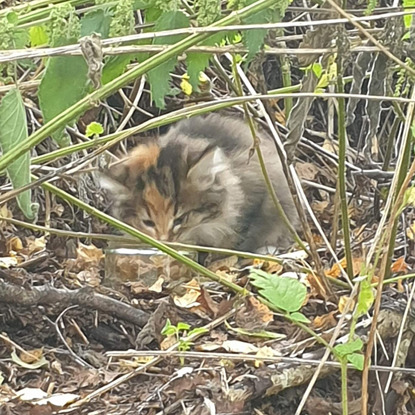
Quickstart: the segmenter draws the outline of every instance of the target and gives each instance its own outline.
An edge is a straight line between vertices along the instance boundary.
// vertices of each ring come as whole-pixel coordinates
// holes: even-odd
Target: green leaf
[[[200,72],[203,72],[208,65],[212,54],[204,53],[193,53],[187,53],[187,72],[189,76],[189,81],[194,91],[198,91],[199,77]],[[221,43],[222,39],[224,38],[224,34],[218,33],[208,38],[208,39],[201,43],[202,46],[213,46]]]
[[[180,322],[177,325],[177,330],[180,331],[188,331],[190,329],[190,325],[186,323]]]
[[[94,32],[100,34],[103,39],[108,37],[109,33],[110,25],[112,17],[109,10],[103,9],[99,9],[87,13],[82,17],[81,22],[81,37],[86,36],[91,34]]]
[[[45,123],[48,122],[84,97],[87,92],[87,65],[83,57],[78,56],[74,57],[68,57],[56,57],[50,58],[46,66],[46,70],[39,87],[39,102],[44,118]],[[64,127],[52,134],[53,139],[62,147],[66,146],[70,144],[70,138],[64,132]]]
[[[307,324],[310,323],[310,320],[303,314],[299,312],[293,312],[295,313],[291,313],[290,316],[293,320],[298,322]]]
[[[357,338],[356,340],[343,344],[336,345],[334,349],[336,352],[340,357],[344,357],[348,355],[362,350],[363,346],[363,343],[361,339]]]
[[[410,10],[415,8],[415,0],[403,0],[403,7],[405,11],[410,11]],[[404,18],[404,24],[406,29],[410,29],[412,24],[412,20],[413,16],[411,15],[405,15]]]
[[[9,91],[3,98],[0,105],[0,143],[4,154],[16,147],[28,138],[26,115],[22,98],[18,89],[14,88]],[[6,169],[14,189],[17,189],[30,183],[31,182],[30,173],[30,154],[28,152],[16,160]],[[28,220],[33,220],[37,217],[38,205],[31,203],[31,189],[21,192],[17,197],[18,206]]]
[[[370,283],[367,278],[366,278],[361,281],[356,313],[358,318],[359,317],[367,313],[373,304],[374,300],[374,292],[372,287]]]
[[[15,25],[18,23],[19,17],[18,19],[18,14],[15,12],[8,12],[6,16],[8,22]]]
[[[259,288],[260,295],[267,299],[275,306],[282,310],[290,312],[295,312],[299,310],[304,302],[306,297],[307,291],[306,287],[301,283],[295,279],[281,277],[277,275],[267,274],[260,270],[253,270],[249,277],[253,278],[252,284]]]
[[[162,330],[161,329],[161,334],[165,336],[169,336],[174,334],[177,333],[177,328],[173,325],[172,325],[170,320],[168,319],[167,319],[165,324]]]
[[[49,39],[46,30],[44,26],[34,26],[29,29],[29,35],[30,43],[31,47],[35,47],[47,45]]]
[[[148,72],[148,82],[149,80],[153,100],[157,107],[161,109],[165,107],[164,97],[170,93],[169,80],[170,82],[170,73],[174,68],[176,66],[177,58],[172,58]],[[170,11],[162,14],[156,21],[154,30],[159,31],[175,29],[181,28],[189,26],[189,18],[180,11]],[[181,35],[177,35],[166,38],[155,38],[152,44],[173,44],[185,37]]]
[[[87,64],[82,56],[70,57],[65,56],[63,57],[53,57],[48,60],[45,72],[40,85],[38,94],[39,102],[45,121],[48,122],[84,97],[88,91],[88,79],[87,75],[88,69]],[[85,36],[94,33],[100,33],[104,36],[108,34],[109,26],[109,22],[105,11],[101,10],[96,10],[85,15],[80,22],[82,35]],[[61,148],[70,144],[70,138],[64,131],[64,127],[52,134],[52,138],[57,142]],[[68,37],[65,42],[73,42]]]
[[[106,59],[103,69],[102,76],[102,84],[104,85],[121,75],[125,70],[130,61],[134,59],[137,55],[129,54],[124,55],[112,56]]]
[[[104,128],[103,128],[102,124],[96,122],[92,122],[86,127],[86,131],[85,134],[87,137],[98,136],[104,132]]]
[[[364,355],[360,353],[353,353],[349,355],[347,355],[347,359],[356,369],[361,371],[363,370],[364,362]]]

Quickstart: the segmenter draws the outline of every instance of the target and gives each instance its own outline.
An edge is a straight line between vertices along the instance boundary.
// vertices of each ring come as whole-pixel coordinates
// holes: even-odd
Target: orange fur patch
[[[161,195],[157,187],[151,185],[146,187],[143,193],[143,197],[145,202],[148,206],[151,218],[156,224],[157,237],[162,238],[168,238],[170,229],[170,224],[173,219],[174,211],[172,200],[170,198],[166,198]]]
[[[157,144],[153,143],[148,145],[142,144],[134,148],[127,157],[125,162],[127,167],[132,171],[142,173],[150,167],[156,165],[160,152],[160,148]]]

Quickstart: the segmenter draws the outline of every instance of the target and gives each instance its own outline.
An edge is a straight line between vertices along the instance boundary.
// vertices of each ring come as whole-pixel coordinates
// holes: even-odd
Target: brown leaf
[[[343,313],[346,305],[349,300],[350,297],[346,296],[341,296],[339,302],[339,310],[342,314]],[[353,309],[355,304],[354,300],[350,308],[349,307],[349,311]]]
[[[22,361],[30,364],[39,361],[43,356],[43,348],[38,348],[40,349],[35,349],[27,351],[23,351],[19,356]]]
[[[337,278],[341,275],[341,269],[342,267],[345,271],[347,266],[346,258],[343,258],[340,262],[340,267],[336,262],[329,271],[325,271],[325,275],[330,277]],[[359,275],[361,268],[362,263],[363,265],[363,259],[361,258],[352,258],[353,264],[353,277]]]
[[[311,181],[315,179],[319,171],[315,164],[310,163],[306,162],[298,162],[295,167],[296,170],[300,179],[307,180]]]
[[[408,264],[405,261],[405,257],[403,256],[401,256],[392,264],[391,268],[392,272],[397,273],[407,273],[407,272],[409,268]]]

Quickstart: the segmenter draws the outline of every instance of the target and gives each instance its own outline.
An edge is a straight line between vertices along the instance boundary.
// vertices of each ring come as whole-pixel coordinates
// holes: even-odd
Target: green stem
[[[291,72],[290,61],[288,57],[289,56],[283,55],[280,60],[282,64],[281,68],[282,72],[282,77],[284,88],[288,89],[293,87],[292,86],[291,77]],[[291,97],[287,97],[284,101],[285,113],[285,119],[288,120],[290,114],[293,106],[293,100]]]
[[[2,156],[0,160],[0,170],[4,169],[11,163],[30,150],[49,136],[59,128],[64,126],[90,108],[98,104],[100,100],[104,99],[122,87],[128,84],[159,65],[183,52],[190,47],[210,37],[210,33],[193,34],[173,45],[164,51],[157,54],[90,94],[70,107],[54,118],[29,137],[13,150]],[[260,0],[238,12],[234,12],[214,24],[214,26],[223,26],[246,17],[252,14],[257,13],[274,4],[274,0]]]
[[[339,359],[341,364],[341,384],[342,406],[342,415],[348,415],[348,400],[347,375],[348,371],[347,364],[347,358],[343,357],[344,358]]]
[[[345,109],[345,102],[344,98],[340,97],[338,99],[338,125],[339,147],[338,185],[341,204],[342,224],[347,273],[350,279],[353,279],[353,265],[351,248],[348,206],[346,191],[346,157],[347,139],[346,132]],[[344,93],[344,85],[342,75],[342,60],[340,56],[338,56],[337,63],[337,85],[338,93]]]

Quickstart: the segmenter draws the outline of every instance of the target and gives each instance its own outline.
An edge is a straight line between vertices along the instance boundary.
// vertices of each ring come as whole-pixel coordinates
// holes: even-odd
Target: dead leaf
[[[100,279],[99,269],[95,267],[91,267],[91,268],[79,272],[76,276],[79,281],[84,284],[85,283],[90,286],[93,287],[97,287],[100,285],[101,277]]]
[[[19,262],[17,258],[15,257],[0,257],[0,268],[4,268],[8,269],[12,267],[17,266]]]
[[[24,254],[30,256],[45,249],[46,243],[45,236],[39,237],[41,238],[36,238],[32,236],[31,236],[27,238],[26,239],[27,246],[23,251]]]
[[[104,253],[103,255],[102,249],[98,248],[92,244],[90,245],[85,245],[80,242],[76,250],[77,254],[77,261],[79,261],[85,265],[98,267],[101,261],[104,257]]]
[[[8,252],[12,251],[17,252],[21,251],[23,249],[23,245],[21,240],[20,238],[16,236],[12,236],[11,238],[7,240],[7,246]]]
[[[407,273],[407,272],[409,268],[408,264],[405,261],[405,257],[403,256],[401,256],[392,264],[391,268],[392,272],[397,273]]]
[[[262,347],[257,351],[256,356],[260,358],[269,357],[273,357],[275,356],[275,352],[272,348],[268,346],[263,346],[265,347]],[[262,359],[260,360],[255,360],[254,365],[257,369],[258,368],[264,365],[264,361]]]
[[[163,340],[160,344],[161,351],[162,350],[166,350],[173,346],[177,341],[176,337],[173,335],[169,336],[168,336],[165,338]]]
[[[163,288],[163,284],[165,281],[165,279],[161,277],[159,277],[155,283],[150,287],[147,289],[150,291],[158,293],[161,293]]]
[[[351,297],[345,296],[341,296],[339,301],[338,308],[341,314],[342,313],[343,313],[345,309],[345,307],[350,298]],[[353,301],[350,308],[349,307],[349,312],[354,309],[355,303],[355,301]]]
[[[26,363],[33,363],[39,361],[43,356],[43,348],[38,348],[40,349],[35,349],[28,351],[23,351],[19,356],[22,361]]]
[[[186,284],[186,293],[182,296],[174,295],[173,300],[176,306],[184,308],[189,308],[198,307],[200,304],[198,300],[200,295],[200,287],[196,280],[193,280]]]
[[[340,262],[340,267],[339,264],[335,263],[329,271],[325,271],[325,275],[331,277],[336,278],[340,277],[341,273],[341,268],[345,270],[346,270],[347,265],[346,258],[343,258]],[[352,258],[353,264],[353,277],[359,275],[363,262],[363,258]]]
[[[259,349],[254,345],[250,343],[240,341],[236,340],[228,340],[224,342],[223,341],[222,346],[226,351],[234,353],[257,353]]]
[[[308,180],[311,181],[315,179],[319,171],[319,170],[316,165],[311,163],[305,162],[298,162],[295,167],[295,168],[300,179],[304,180]]]
[[[410,240],[414,240],[415,238],[415,222],[413,222],[410,226],[406,228],[406,234],[407,236]]]

